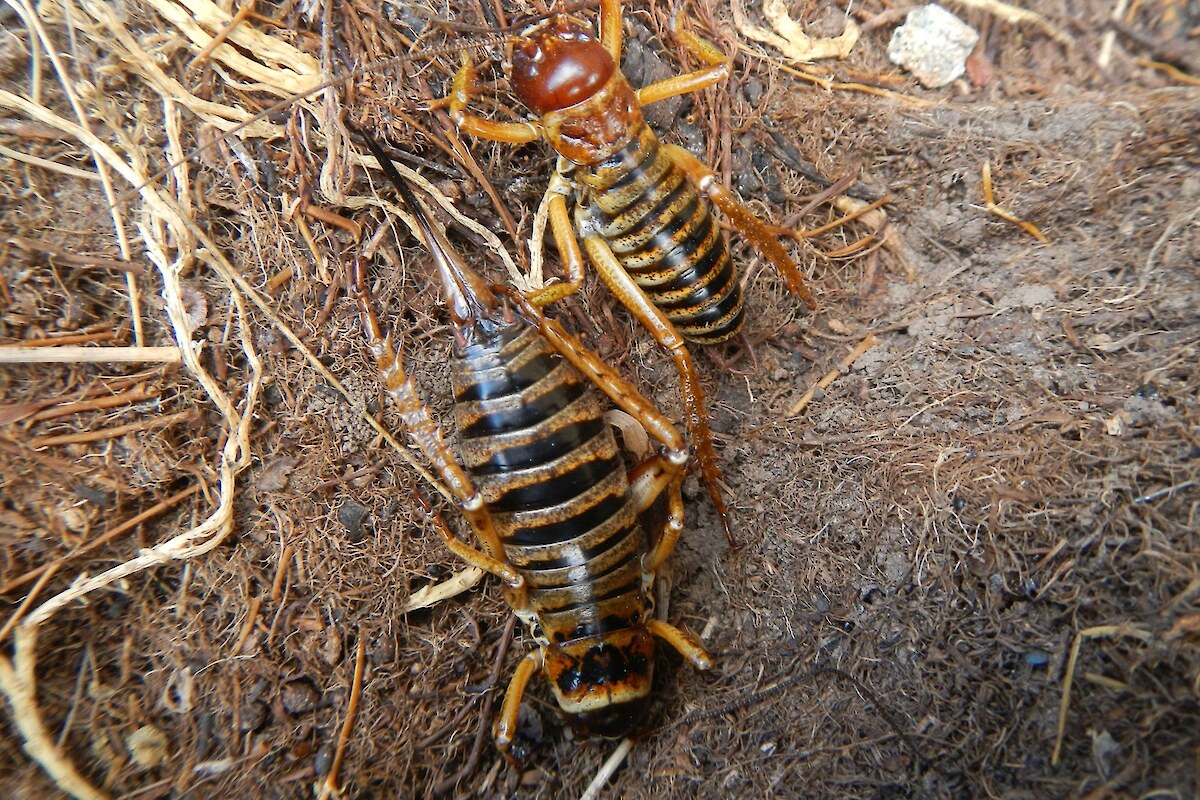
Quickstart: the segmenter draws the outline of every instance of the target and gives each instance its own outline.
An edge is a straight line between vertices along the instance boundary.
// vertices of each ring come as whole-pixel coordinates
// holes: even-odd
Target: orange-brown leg
[[[663,144],[663,150],[685,173],[692,184],[709,198],[730,220],[733,225],[772,265],[785,280],[791,292],[801,297],[811,310],[816,308],[816,303],[799,269],[775,237],[759,219],[736,198],[731,191],[720,183],[713,171],[685,149],[675,145]]]
[[[496,746],[502,753],[507,754],[516,732],[518,721],[520,702],[535,671],[543,666],[543,655],[540,649],[526,655],[515,670],[504,698],[500,712],[494,724],[493,731]]]
[[[405,371],[399,355],[383,331],[375,312],[366,282],[364,261],[359,257],[354,262],[350,291],[358,306],[369,349],[375,359],[381,381],[397,409],[407,432],[448,486],[458,505],[483,547],[482,559],[474,559],[466,551],[475,549],[462,542],[462,552],[452,549],[471,564],[499,575],[508,583],[515,585],[512,571],[497,571],[492,564],[501,560],[504,552],[493,521],[479,493],[445,441],[441,429],[433,419]],[[449,532],[439,529],[439,535]]]
[[[620,0],[602,0],[601,5],[600,28],[600,36],[601,42],[612,58],[615,64],[621,64],[622,46],[622,16]]]
[[[696,450],[696,458],[700,467],[702,480],[718,514],[731,546],[736,542],[732,529],[732,522],[719,485],[721,475],[712,441],[702,386],[690,354],[682,338],[660,309],[654,306],[634,280],[624,269],[606,242],[598,235],[588,235],[583,242],[583,247],[592,263],[612,292],[652,336],[674,361],[679,378],[687,417],[687,426]]]
[[[538,140],[542,134],[540,127],[533,122],[507,123],[484,119],[468,112],[466,108],[473,89],[474,71],[468,53],[464,50],[462,57],[462,64],[453,81],[449,105],[451,119],[459,130],[481,138],[501,142],[521,144]]]
[[[671,19],[671,29],[674,35],[687,50],[709,66],[703,69],[657,82],[638,90],[638,98],[643,106],[672,97],[701,90],[727,79],[730,73],[730,64],[728,58],[711,43],[678,26],[678,16]]]
[[[572,228],[565,198],[571,193],[571,184],[557,169],[552,176],[542,202],[548,206],[548,215],[555,242],[566,271],[566,279],[525,295],[528,301],[539,308],[562,299],[578,291],[584,279],[585,271],[582,252]],[[531,247],[542,247],[541,241],[532,243]]]
[[[653,635],[665,641],[698,669],[705,671],[712,669],[715,663],[711,655],[705,650],[701,644],[688,633],[665,622],[657,619],[652,619],[647,623],[647,627]]]

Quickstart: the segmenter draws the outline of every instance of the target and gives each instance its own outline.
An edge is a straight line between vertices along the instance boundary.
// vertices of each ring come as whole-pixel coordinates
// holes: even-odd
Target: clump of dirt
[[[982,34],[965,78],[940,91],[923,90],[886,60],[896,10],[872,0],[807,8],[809,31],[834,36],[850,12],[866,30],[847,60],[800,68],[740,34],[730,11],[710,3],[680,7],[684,21],[736,57],[730,83],[662,104],[648,116],[666,140],[690,147],[765,220],[813,232],[860,204],[885,198],[886,228],[866,216],[787,243],[820,298],[812,315],[735,235],[750,310],[744,339],[698,357],[740,547],[730,550],[700,482],[686,481],[687,530],[660,583],[668,619],[702,635],[718,666],[702,675],[672,653],[661,655],[650,727],[597,796],[619,797],[1196,796],[1200,718],[1200,487],[1200,91],[1188,49],[1197,36],[1194,3],[1133,4],[1118,23],[1107,5],[1030,4],[1043,21],[1006,22],[994,11],[952,9]],[[534,642],[515,628],[494,578],[434,603],[429,594],[471,579],[440,543],[415,492],[435,497],[378,382],[346,284],[355,247],[346,218],[363,227],[373,293],[420,393],[450,431],[447,362],[454,340],[427,258],[339,119],[377,130],[463,217],[442,215],[456,244],[498,282],[509,278],[500,250],[526,268],[535,212],[554,164],[547,151],[459,137],[441,106],[468,33],[429,22],[444,12],[410,6],[257,4],[234,23],[165,17],[157,5],[40,5],[41,31],[12,22],[1,45],[0,320],[0,685],[7,699],[0,735],[0,786],[17,796],[308,796],[329,782],[356,796],[583,796],[614,745],[574,740],[537,677],[521,711],[519,768],[495,752],[490,733],[508,677]],[[678,421],[684,413],[673,365],[590,273],[583,290],[551,312]],[[640,86],[697,66],[668,33],[672,8],[625,8],[626,72]],[[476,110],[502,120],[520,117],[499,68],[483,46]],[[285,103],[226,139],[215,134],[353,62],[374,65],[316,100]],[[490,28],[540,9],[482,7],[450,9],[468,24]],[[985,164],[999,209],[1035,226],[1044,241],[987,206]],[[210,146],[166,175],[153,175],[206,141]],[[434,506],[464,536],[468,532],[448,502]],[[46,49],[74,57],[62,75]]]

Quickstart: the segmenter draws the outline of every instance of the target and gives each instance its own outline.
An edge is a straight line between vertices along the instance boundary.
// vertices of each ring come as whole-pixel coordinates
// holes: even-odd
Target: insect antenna
[[[448,241],[444,233],[433,222],[426,207],[376,139],[361,129],[347,126],[361,137],[380,165],[385,175],[397,189],[421,228],[428,248],[438,265],[450,302],[452,315],[459,324],[485,317],[496,304],[496,299],[480,275],[470,268]]]
[[[476,40],[445,47],[418,51],[372,62],[352,70],[346,74],[332,78],[283,98],[249,118],[231,127],[215,139],[198,144],[182,156],[151,175],[147,179],[117,196],[112,206],[117,207],[147,186],[155,183],[173,170],[189,162],[204,151],[222,141],[316,93],[345,83],[359,76],[416,60],[429,60],[440,56],[457,54],[464,50],[491,46],[505,42],[511,37],[501,34],[494,34]]]

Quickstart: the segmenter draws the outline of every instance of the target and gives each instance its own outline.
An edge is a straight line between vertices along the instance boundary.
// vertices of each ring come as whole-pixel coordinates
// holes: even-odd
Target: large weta
[[[583,251],[609,288],[672,357],[680,378],[688,425],[706,488],[731,539],[729,515],[718,485],[719,474],[701,385],[684,341],[710,345],[734,337],[745,321],[739,276],[711,209],[714,203],[784,277],[790,290],[812,307],[814,303],[799,270],[769,230],[719,182],[711,170],[683,148],[660,142],[643,118],[643,105],[711,86],[729,75],[729,62],[714,46],[685,30],[674,31],[683,44],[708,66],[634,91],[619,69],[622,41],[620,0],[602,0],[599,39],[567,16],[556,15],[527,29],[512,45],[510,85],[515,95],[536,117],[526,122],[495,122],[467,112],[475,72],[465,51],[449,100],[451,118],[462,131],[494,141],[522,143],[544,139],[560,157],[545,196],[551,227],[567,273],[565,280],[531,294],[530,303],[540,306],[577,291],[584,277]],[[568,196],[575,198],[573,225],[566,202]]]
[[[489,286],[461,258],[377,143],[363,137],[417,220],[437,268],[457,342],[451,373],[463,469],[406,375],[397,351],[383,333],[368,293],[364,263],[356,260],[352,290],[378,371],[411,436],[445,481],[479,542],[478,548],[454,536],[438,517],[434,526],[454,554],[504,580],[506,599],[539,644],[521,661],[509,686],[494,731],[498,747],[506,753],[513,740],[521,698],[534,671],[542,670],[566,719],[579,734],[621,737],[636,729],[649,707],[656,638],[666,641],[701,670],[712,667],[711,657],[685,632],[655,618],[650,589],[656,572],[670,555],[682,531],[684,507],[680,490],[687,453],[682,438],[669,421],[608,365],[516,292]],[[660,444],[659,452],[627,472],[610,427],[605,423],[598,389],[639,421]],[[655,541],[649,541],[637,519],[665,491],[667,521]]]

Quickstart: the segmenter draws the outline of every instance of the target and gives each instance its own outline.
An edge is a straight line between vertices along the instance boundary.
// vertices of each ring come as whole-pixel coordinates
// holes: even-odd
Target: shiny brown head
[[[578,24],[563,16],[555,16],[549,22],[530,31],[516,41],[513,48],[511,85],[516,96],[532,111],[540,116],[570,107],[591,97],[609,80],[616,68],[611,57],[603,45]]]
[[[564,717],[580,736],[623,737],[633,732],[644,720],[650,704],[650,692],[653,684],[654,644],[652,635],[643,627],[637,626],[581,639],[547,648],[544,655],[544,670]]]

